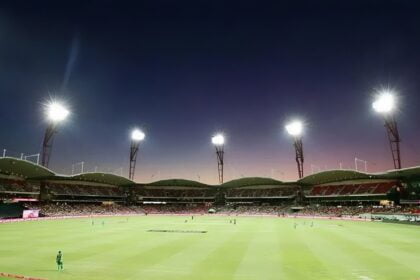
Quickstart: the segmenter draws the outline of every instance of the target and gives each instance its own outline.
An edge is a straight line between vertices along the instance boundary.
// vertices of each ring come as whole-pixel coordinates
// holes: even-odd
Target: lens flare
[[[395,99],[395,95],[390,91],[386,90],[379,93],[376,99],[372,104],[373,109],[377,112],[385,114],[390,113],[395,109],[396,102]]]
[[[217,135],[213,136],[211,140],[214,145],[218,146],[223,145],[225,140],[223,134],[215,134]]]
[[[286,130],[290,135],[295,136],[299,136],[302,134],[303,130],[303,123],[300,121],[293,121],[291,122],[285,126]]]
[[[46,105],[46,113],[48,120],[49,120],[55,123],[61,122],[65,120],[68,116],[70,113],[68,109],[63,105],[60,103],[56,101],[52,101]]]
[[[131,134],[131,139],[134,141],[140,141],[144,140],[145,136],[144,132],[139,129],[134,129]]]

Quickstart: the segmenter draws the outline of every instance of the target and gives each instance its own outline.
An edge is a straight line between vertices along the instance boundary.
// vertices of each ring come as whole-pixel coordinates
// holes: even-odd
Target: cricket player
[[[58,271],[65,269],[63,267],[63,256],[61,251],[58,251],[58,253],[56,257],[56,261],[58,269]]]

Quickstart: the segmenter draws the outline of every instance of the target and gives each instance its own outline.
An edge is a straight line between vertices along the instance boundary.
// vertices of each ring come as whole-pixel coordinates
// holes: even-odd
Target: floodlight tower
[[[381,90],[378,94],[375,100],[372,104],[372,106],[375,111],[383,116],[385,123],[385,127],[387,131],[388,138],[392,155],[394,167],[396,169],[401,169],[401,165],[400,144],[401,140],[399,134],[397,123],[395,118],[394,113],[396,106],[395,94],[389,90]]]
[[[45,109],[46,116],[49,123],[47,127],[44,135],[42,152],[41,161],[42,166],[48,167],[51,155],[54,136],[58,129],[58,125],[66,119],[70,113],[67,108],[58,102],[54,101],[49,102],[51,103],[46,104]]]
[[[144,132],[139,129],[134,129],[131,134],[131,139],[130,158],[130,159],[129,179],[133,181],[134,178],[136,163],[137,156],[139,147],[139,143],[144,140],[145,136]]]
[[[293,121],[289,123],[285,126],[285,127],[288,134],[294,137],[294,145],[295,149],[298,172],[299,179],[303,177],[304,170],[303,169],[304,158],[303,154],[302,135],[303,129],[303,125],[301,121]]]
[[[221,134],[219,133],[212,137],[211,142],[212,140],[212,143],[215,147],[216,151],[218,168],[218,172],[219,184],[223,184],[223,180],[224,162],[224,142],[225,140],[223,134]]]

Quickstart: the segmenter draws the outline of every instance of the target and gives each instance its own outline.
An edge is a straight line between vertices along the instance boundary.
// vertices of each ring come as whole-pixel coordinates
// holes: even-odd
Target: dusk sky
[[[368,171],[377,172],[392,169],[392,161],[383,121],[371,108],[374,89],[390,86],[398,93],[398,111],[396,117],[400,128],[403,168],[420,164],[420,1],[156,1],[149,1],[4,1],[0,3],[0,148],[5,148],[10,156],[39,153],[46,124],[41,106],[50,96],[64,101],[70,106],[71,116],[60,128],[55,138],[50,167],[54,172],[69,174],[73,163],[85,161],[85,170],[92,171],[96,165],[100,171],[114,172],[122,166],[124,177],[128,174],[130,130],[137,125],[146,132],[146,140],[141,143],[137,164],[136,181],[147,182],[169,178],[182,178],[217,184],[216,154],[209,138],[220,130],[226,134],[225,159],[225,181],[246,176],[273,177],[280,180],[295,180],[297,176],[292,139],[285,133],[284,123],[295,116],[305,121],[306,125],[303,141],[305,157],[305,174],[311,174],[311,164],[323,169],[338,168],[341,161],[344,168],[354,168],[354,157],[368,160]]]

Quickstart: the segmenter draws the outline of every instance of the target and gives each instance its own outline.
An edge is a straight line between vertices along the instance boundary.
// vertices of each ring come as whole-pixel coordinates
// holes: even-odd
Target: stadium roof
[[[415,166],[417,167],[403,168],[405,169],[395,170],[391,170],[381,175],[387,178],[398,179],[412,179],[419,178],[420,180],[420,166]]]
[[[179,179],[169,179],[167,180],[162,180],[146,184],[144,185],[149,186],[158,186],[162,187],[169,186],[191,187],[204,187],[206,188],[210,186],[203,183],[191,180]]]
[[[335,182],[350,180],[368,179],[377,178],[380,176],[364,173],[352,170],[330,170],[328,171],[321,172],[309,175],[299,180],[298,183],[306,185],[312,185],[328,183]]]
[[[132,185],[136,184],[134,182],[124,177],[108,173],[82,173],[84,174],[79,174],[71,176],[61,175],[57,175],[49,177],[44,178],[42,179],[51,180],[64,180],[75,181],[88,182],[105,184],[119,186]]]
[[[299,180],[298,183],[305,185],[312,185],[321,184],[351,180],[376,179],[407,179],[420,179],[420,166],[396,170],[391,170],[386,172],[380,173],[365,173],[353,170],[333,170],[320,172],[315,174],[309,175]]]
[[[269,178],[259,177],[247,177],[249,178],[244,178],[232,180],[223,184],[222,183],[222,187],[231,188],[242,187],[251,186],[272,185],[281,185],[285,184],[284,182]]]
[[[0,174],[8,175],[13,176],[20,177],[26,179],[34,179],[42,177],[52,176],[56,175],[52,171],[44,167],[28,161],[12,158],[6,157],[4,158],[0,158]]]
[[[420,179],[420,166],[396,170],[392,170],[382,173],[369,174],[353,170],[331,170],[309,175],[295,182],[291,182],[287,183],[270,178],[256,177],[243,178],[230,181],[221,185],[221,187],[232,188],[250,186],[275,185],[281,185],[297,183],[304,185],[313,185],[352,180],[377,179]],[[134,185],[134,182],[124,177],[106,173],[86,173],[69,176],[56,174],[52,171],[44,167],[25,160],[8,157],[0,158],[0,174],[34,180],[66,180],[97,183],[121,186]],[[170,187],[170,186],[207,188],[212,186],[197,181],[181,179],[171,179],[167,180],[161,180],[143,185],[149,186]]]
[[[131,185],[135,184],[134,182],[124,177],[108,173],[85,173],[77,175],[71,177],[75,180],[94,182],[103,183],[121,186],[126,185]]]
[[[9,158],[0,158],[0,174],[11,176],[20,177],[24,179],[39,180],[69,180],[76,181],[93,182],[105,184],[122,186],[125,185],[134,185],[135,183],[127,178],[107,173],[86,173],[74,175],[73,176],[59,175],[56,174],[52,171],[40,165],[24,160],[13,158]]]

